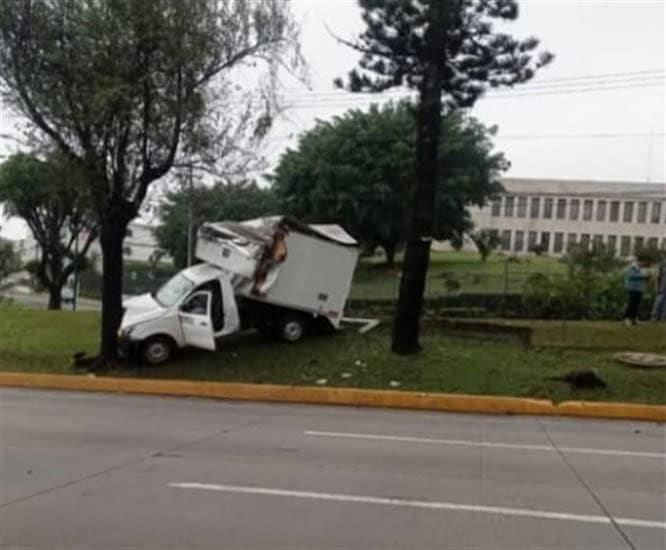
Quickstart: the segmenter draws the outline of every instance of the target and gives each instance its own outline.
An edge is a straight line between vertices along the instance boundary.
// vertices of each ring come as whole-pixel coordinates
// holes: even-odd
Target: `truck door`
[[[190,295],[187,299],[181,306],[179,312],[179,319],[185,343],[190,346],[212,351],[216,350],[211,317],[212,294],[208,291],[197,291]]]

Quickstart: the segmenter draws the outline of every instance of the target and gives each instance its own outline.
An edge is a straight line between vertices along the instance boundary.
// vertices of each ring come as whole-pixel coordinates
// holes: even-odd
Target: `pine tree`
[[[533,79],[537,70],[550,62],[554,56],[547,52],[536,53],[539,42],[536,38],[518,39],[495,28],[497,22],[514,20],[519,16],[517,0],[359,0],[363,19],[367,27],[355,42],[344,42],[362,54],[358,68],[350,72],[346,83],[338,79],[335,84],[355,92],[379,92],[402,86],[418,90],[416,176],[407,246],[393,333],[392,350],[400,355],[419,352],[419,328],[435,215],[438,152],[442,114],[470,107],[490,88],[510,87]]]

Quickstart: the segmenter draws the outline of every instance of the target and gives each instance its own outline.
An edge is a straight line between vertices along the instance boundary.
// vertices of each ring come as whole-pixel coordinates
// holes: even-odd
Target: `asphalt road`
[[[222,548],[341,549],[509,549],[536,548],[659,549],[666,547],[665,487],[666,473],[665,427],[646,423],[479,416],[361,409],[220,402],[201,400],[0,389],[0,549],[218,549]]]

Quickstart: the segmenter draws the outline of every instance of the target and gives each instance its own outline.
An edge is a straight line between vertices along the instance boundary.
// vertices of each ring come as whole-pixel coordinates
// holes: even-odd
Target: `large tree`
[[[259,92],[236,93],[245,106],[241,109],[229,99],[244,82],[249,90],[270,89],[257,74],[263,65],[268,76],[275,76],[276,66],[297,60],[296,33],[286,0],[4,0],[0,14],[0,76],[6,100],[52,143],[93,175],[88,187],[100,225],[100,237],[103,259],[102,313],[100,365],[116,359],[116,333],[122,317],[122,249],[127,226],[137,214],[151,183],[165,176],[184,153],[188,160],[217,162],[227,152],[240,147],[229,143],[238,137],[239,121],[248,139],[265,134],[273,105],[270,95]],[[221,154],[197,155],[201,147],[212,147]],[[232,81],[245,66],[251,69]]]
[[[438,175],[438,156],[443,109],[448,112],[471,107],[490,88],[511,86],[530,80],[538,68],[548,63],[553,57],[549,53],[534,54],[539,42],[534,37],[521,40],[496,29],[496,25],[518,18],[518,4],[516,0],[359,0],[366,28],[356,41],[346,43],[361,53],[359,68],[350,72],[346,86],[353,92],[381,92],[397,85],[418,89],[416,165],[416,183],[413,195],[405,259],[393,332],[392,350],[401,354],[417,353],[419,349],[419,326],[434,226]],[[343,87],[342,79],[335,83]]]
[[[172,257],[175,266],[181,268],[187,266],[188,240],[188,232],[191,217],[192,245],[196,247],[196,231],[202,223],[208,221],[234,220],[238,221],[270,215],[278,214],[278,204],[274,193],[269,189],[261,189],[254,183],[224,183],[220,182],[210,187],[201,186],[190,189],[185,188],[167,193],[160,211],[161,224],[154,230],[159,247]]]
[[[41,160],[34,156],[25,154],[14,154],[0,166],[0,202],[6,206],[8,213],[22,218],[26,223],[39,247],[39,257],[34,264],[34,274],[39,282],[49,293],[48,309],[60,309],[62,288],[77,267],[81,267],[90,246],[97,236],[97,221],[92,212],[89,197],[85,194],[87,173],[78,165],[74,166],[59,153],[47,155],[46,160]]]
[[[273,177],[274,187],[286,211],[307,221],[343,224],[367,249],[379,245],[385,252],[388,263],[392,266],[396,251],[406,241],[411,197],[415,179],[416,124],[412,106],[408,101],[396,104],[388,103],[381,107],[374,105],[367,111],[353,110],[331,121],[321,122],[301,137],[297,149],[287,151],[282,157]],[[492,136],[495,130],[462,113],[453,113],[442,120],[442,130],[449,138],[439,146],[438,214],[434,224],[434,238],[456,241],[473,226],[466,207],[473,205],[483,206],[488,199],[501,190],[499,176],[509,166],[503,155],[493,151]]]

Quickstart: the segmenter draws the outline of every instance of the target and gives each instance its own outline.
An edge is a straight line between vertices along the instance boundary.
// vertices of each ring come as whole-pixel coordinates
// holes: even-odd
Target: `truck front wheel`
[[[143,363],[152,366],[160,365],[166,363],[171,357],[173,353],[173,344],[168,338],[160,336],[155,336],[144,341],[141,347],[141,358]]]
[[[302,316],[289,314],[281,317],[279,324],[279,334],[282,340],[289,342],[295,342],[301,340],[305,334],[306,326],[305,318]]]

